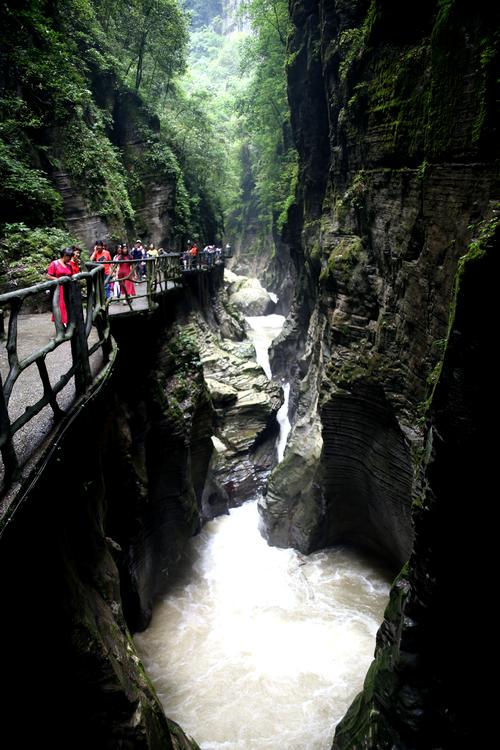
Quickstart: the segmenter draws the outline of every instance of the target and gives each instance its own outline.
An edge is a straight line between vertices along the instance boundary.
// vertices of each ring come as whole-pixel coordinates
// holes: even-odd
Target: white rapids
[[[324,550],[306,557],[292,550],[269,547],[259,533],[257,504],[254,500],[207,524],[198,536],[190,540],[179,573],[167,595],[156,605],[149,630],[135,636],[136,646],[167,713],[206,750],[329,750],[335,727],[361,686],[374,652],[375,635],[387,601],[389,586],[383,571],[350,550],[340,548]],[[267,340],[265,359],[271,340],[278,334],[284,318],[273,316],[247,319],[259,338]],[[260,342],[254,339],[258,362]]]

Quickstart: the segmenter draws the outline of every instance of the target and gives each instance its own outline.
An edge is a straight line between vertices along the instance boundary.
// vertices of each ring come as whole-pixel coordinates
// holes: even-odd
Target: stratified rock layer
[[[457,262],[473,236],[475,223],[489,213],[496,168],[493,162],[493,90],[495,47],[487,22],[453,1],[439,10],[428,6],[411,12],[411,22],[402,18],[395,4],[360,2],[353,3],[291,3],[295,28],[290,43],[289,88],[294,132],[300,156],[300,179],[297,204],[289,211],[288,238],[299,276],[299,291],[280,341],[274,347],[273,370],[296,381],[291,396],[297,419],[289,440],[289,463],[295,454],[308,454],[308,470],[315,479],[297,494],[288,489],[282,468],[271,476],[267,498],[261,507],[265,531],[273,544],[300,544],[302,550],[349,540],[378,551],[397,566],[407,559],[412,546],[411,495],[419,490],[415,465],[422,447],[421,408],[441,360]],[[320,419],[322,447],[318,454],[316,430],[304,436],[303,421]],[[310,506],[297,515],[297,503]]]
[[[191,322],[198,344],[205,381],[217,416],[217,426],[214,440],[216,447],[211,464],[211,477],[216,483],[206,490],[204,497],[204,512],[207,518],[220,513],[224,507],[240,505],[261,490],[264,482],[276,460],[275,442],[277,435],[276,415],[282,403],[280,386],[269,380],[261,367],[256,363],[254,347],[248,339],[238,341],[222,336],[198,317]]]
[[[432,398],[427,427],[426,451],[422,461],[426,476],[424,490],[416,503],[415,522],[416,541],[412,556],[392,587],[390,603],[377,637],[376,657],[366,677],[364,688],[338,726],[332,750],[373,750],[380,748],[442,748],[453,750],[490,744],[482,738],[483,693],[484,667],[478,648],[484,636],[484,620],[467,615],[463,592],[470,591],[482,599],[490,585],[489,577],[482,578],[485,564],[489,567],[496,542],[493,530],[486,529],[480,509],[496,479],[489,416],[497,377],[491,365],[491,341],[495,334],[496,288],[500,265],[500,210],[485,227],[482,242],[474,244],[459,266],[449,335],[440,378]],[[479,508],[471,512],[471,498],[476,498]]]

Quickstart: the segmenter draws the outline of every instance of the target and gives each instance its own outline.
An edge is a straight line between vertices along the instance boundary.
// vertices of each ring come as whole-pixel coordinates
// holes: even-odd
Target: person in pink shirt
[[[130,280],[133,273],[132,262],[132,258],[129,253],[126,245],[118,245],[118,252],[113,259],[116,261],[130,261],[126,263],[124,262],[117,264],[116,278],[120,283],[120,290],[126,298],[129,297],[135,296],[136,292],[134,283]],[[122,301],[124,305],[128,304],[126,299]]]
[[[48,268],[47,273],[48,278],[52,280],[58,279],[65,276],[69,276],[73,275],[73,269],[71,263],[73,252],[72,248],[66,248],[61,251],[60,258],[51,262]],[[61,286],[59,293],[59,307],[61,314],[61,319],[64,326],[68,325],[68,316],[64,293],[64,288]],[[52,316],[52,320],[54,320],[54,316]]]

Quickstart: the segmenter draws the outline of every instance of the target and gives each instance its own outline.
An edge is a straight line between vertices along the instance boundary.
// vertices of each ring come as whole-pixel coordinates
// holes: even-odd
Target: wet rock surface
[[[261,488],[276,460],[275,443],[277,432],[276,414],[282,403],[281,387],[268,379],[262,368],[255,362],[255,351],[249,339],[238,341],[220,336],[218,332],[209,328],[199,317],[194,324],[194,330],[199,349],[204,378],[217,416],[215,450],[211,465],[212,477],[222,490],[218,492],[211,488],[205,493],[206,509],[210,518],[210,508],[219,509],[226,503],[232,506],[241,504]]]
[[[135,417],[121,406],[108,388],[67,433],[65,448],[60,450],[3,534],[0,548],[2,593],[15,615],[14,621],[2,618],[0,634],[11,646],[3,661],[3,676],[9,683],[9,691],[4,697],[4,730],[22,746],[34,746],[51,710],[58,715],[51,729],[51,747],[65,747],[70,736],[72,748],[123,747],[164,750],[197,747],[179,728],[169,724],[136,653],[125,616],[125,611],[137,621],[137,583],[143,581],[146,569],[151,576],[141,596],[145,613],[153,579],[160,573],[157,544],[160,534],[155,521],[167,518],[159,509],[160,500],[143,496],[145,477],[133,467],[141,464],[131,440],[138,434],[129,428]],[[29,708],[30,721],[26,721],[26,704],[18,698],[26,692],[26,674],[50,675],[52,688],[40,690]],[[169,560],[187,523],[179,518],[182,511],[177,510],[160,532],[170,548]],[[76,446],[87,446],[86,460],[82,462]],[[102,425],[96,435],[96,420]]]
[[[420,495],[414,498],[416,539],[413,553],[392,587],[390,602],[377,637],[376,657],[366,677],[364,688],[337,728],[332,750],[384,748],[428,748],[437,746],[451,750],[477,744],[478,720],[483,711],[481,691],[463,689],[467,685],[480,685],[484,678],[483,667],[477,649],[483,629],[481,618],[464,617],[463,592],[467,587],[483,593],[490,582],[483,575],[485,561],[489,561],[495,545],[492,531],[485,530],[480,514],[470,512],[470,498],[478,497],[475,485],[478,476],[482,487],[491,486],[495,469],[490,438],[488,413],[495,388],[495,375],[490,366],[490,351],[495,302],[495,281],[498,275],[500,235],[498,213],[490,221],[481,250],[471,249],[461,263],[442,372],[427,415],[426,444],[421,460],[425,483]],[[478,560],[470,557],[478,552]]]
[[[331,7],[324,3],[309,5],[298,2],[291,7],[295,28],[290,44],[293,56],[288,75],[294,132],[300,156],[302,175],[296,205],[290,209],[287,236],[298,273],[298,293],[280,339],[273,345],[273,371],[292,380],[291,404],[299,424],[310,409],[318,412],[322,427],[323,446],[315,473],[319,487],[301,498],[310,498],[324,531],[297,529],[294,536],[311,537],[306,547],[345,539],[383,550],[388,559],[400,564],[408,557],[413,535],[410,514],[413,481],[419,482],[415,462],[422,447],[421,410],[441,360],[457,263],[471,239],[479,218],[487,214],[494,178],[491,120],[485,119],[472,137],[472,113],[477,110],[478,89],[464,82],[460,97],[450,100],[447,85],[456,87],[455,70],[441,68],[441,53],[457,57],[461,39],[468,53],[456,65],[482,78],[476,66],[481,32],[476,19],[457,8],[437,20],[423,11],[414,36],[400,38],[382,8],[375,4],[373,18],[362,3]],[[267,504],[270,540],[279,532],[278,505],[284,528],[289,528],[294,496],[276,493],[272,476]],[[419,124],[432,113],[428,142],[423,141]],[[291,433],[289,451],[303,439]],[[351,498],[363,498],[354,514]],[[484,89],[484,107],[488,108],[489,89]],[[463,38],[465,23],[470,25],[470,36]],[[435,21],[434,37],[428,34]]]
[[[148,626],[154,596],[164,590],[188,538],[200,530],[202,495],[213,448],[211,437],[215,429],[215,418],[192,339],[159,311],[155,317],[113,321],[113,331],[121,350],[110,380],[69,425],[64,438],[39,475],[24,489],[13,516],[3,528],[0,547],[2,592],[16,616],[14,621],[2,619],[1,636],[12,645],[3,673],[11,688],[4,707],[9,717],[4,729],[26,746],[36,743],[41,727],[52,710],[58,714],[50,735],[53,747],[65,747],[70,736],[72,747],[128,747],[160,750],[198,748],[175,723],[168,721],[136,653],[130,633]],[[65,690],[40,691],[30,708],[31,722],[20,721],[20,713],[27,710],[18,697],[25,691],[27,673],[51,675],[52,682]]]
[[[224,276],[228,288],[229,302],[240,311],[243,315],[256,316],[269,314],[274,311],[275,305],[268,292],[262,286],[259,280],[255,278],[244,276],[239,276],[226,268]]]

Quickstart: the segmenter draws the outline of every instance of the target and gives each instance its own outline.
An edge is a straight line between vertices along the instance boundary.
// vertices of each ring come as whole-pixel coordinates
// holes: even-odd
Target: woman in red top
[[[47,275],[49,279],[54,280],[66,276],[71,276],[73,272],[71,265],[71,259],[73,255],[73,250],[70,248],[65,248],[61,253],[60,258],[51,262],[47,271]],[[61,314],[62,323],[66,326],[68,322],[68,317],[64,294],[64,289],[61,285],[59,292],[59,307]],[[54,320],[54,316],[52,316],[52,320]]]
[[[118,245],[118,254],[112,259],[116,261],[130,261],[117,264],[117,278],[120,282],[120,290],[127,297],[135,296],[136,292],[134,283],[129,279],[133,271],[132,257],[129,254],[128,249],[126,245]],[[128,304],[125,299],[122,304]]]

